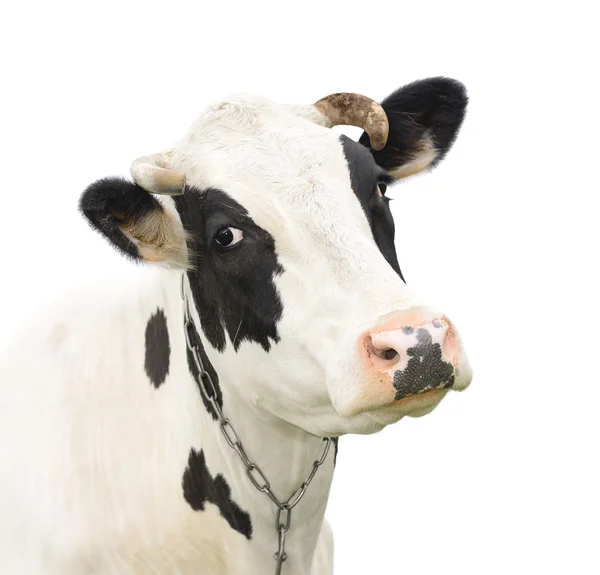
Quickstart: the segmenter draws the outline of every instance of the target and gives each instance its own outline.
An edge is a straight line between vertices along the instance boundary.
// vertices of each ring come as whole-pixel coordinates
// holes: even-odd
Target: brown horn
[[[141,157],[135,160],[132,164],[130,170],[132,176],[136,184],[148,191],[156,194],[169,195],[183,195],[185,191],[186,181],[185,174],[175,171],[171,169],[170,152],[165,153],[159,153]]]
[[[327,119],[333,126],[342,124],[360,127],[369,135],[371,147],[377,150],[383,149],[387,141],[389,132],[389,125],[387,116],[380,104],[363,95],[351,93],[337,93],[328,96],[313,104]]]

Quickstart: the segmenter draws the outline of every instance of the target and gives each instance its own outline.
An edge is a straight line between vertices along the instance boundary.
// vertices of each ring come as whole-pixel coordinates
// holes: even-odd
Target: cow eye
[[[378,193],[380,196],[384,196],[387,190],[387,183],[381,181],[377,183]]]
[[[229,227],[225,227],[218,229],[213,239],[216,245],[222,248],[231,247],[235,245],[240,242],[243,238],[243,232],[237,228]]]

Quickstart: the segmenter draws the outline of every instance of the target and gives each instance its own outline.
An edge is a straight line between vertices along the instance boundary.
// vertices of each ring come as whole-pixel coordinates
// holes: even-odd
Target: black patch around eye
[[[417,331],[417,344],[407,350],[407,354],[410,358],[405,369],[394,374],[393,385],[396,390],[396,400],[401,399],[410,395],[436,389],[452,387],[455,381],[453,365],[443,360],[441,347],[439,343],[434,344],[430,333],[422,328]]]
[[[185,194],[174,198],[176,206],[184,226],[190,237],[189,247],[192,254],[192,270],[187,273],[195,305],[199,313],[201,328],[209,343],[221,353],[225,350],[228,335],[236,352],[243,341],[257,342],[265,351],[280,340],[276,326],[283,314],[283,306],[274,282],[274,277],[284,271],[278,260],[273,237],[250,218],[246,209],[221,190],[211,189],[202,191],[188,187]],[[234,248],[224,252],[214,249],[206,235],[207,221],[212,217],[225,217],[230,223],[226,224],[242,230],[245,239]]]
[[[166,318],[163,310],[159,308],[149,319],[145,331],[145,361],[144,366],[146,374],[154,386],[157,390],[165,381],[169,371],[170,351],[170,344]]]
[[[213,477],[208,470],[203,450],[197,451],[192,448],[189,455],[188,464],[183,475],[182,484],[184,498],[194,511],[204,511],[207,502],[217,506],[222,517],[227,521],[231,528],[237,531],[250,540],[252,536],[252,522],[249,514],[241,509],[231,498],[231,490],[223,475],[219,474]]]
[[[375,162],[372,155],[365,147],[342,135],[340,139],[348,165],[352,188],[362,207],[372,231],[373,237],[380,251],[386,260],[404,282],[404,279],[398,263],[394,241],[395,230],[393,218],[388,204],[390,198],[381,198],[373,191],[378,182],[390,183],[394,180],[380,168]]]

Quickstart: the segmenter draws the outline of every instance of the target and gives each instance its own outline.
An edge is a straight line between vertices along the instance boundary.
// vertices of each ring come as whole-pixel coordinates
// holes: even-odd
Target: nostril
[[[388,361],[394,360],[399,355],[397,351],[391,348],[382,349],[377,347],[373,344],[372,350],[375,355],[381,359]]]
[[[387,360],[391,360],[395,358],[398,354],[394,349],[388,349],[383,352],[383,358]]]
[[[403,348],[397,345],[392,341],[388,332],[378,332],[367,334],[365,340],[365,345],[369,355],[377,368],[386,371],[392,368],[401,361],[401,356],[398,350],[402,351]]]

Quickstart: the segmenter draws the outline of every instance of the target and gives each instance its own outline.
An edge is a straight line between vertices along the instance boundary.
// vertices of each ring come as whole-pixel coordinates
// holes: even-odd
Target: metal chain
[[[276,565],[275,574],[280,575],[283,563],[288,559],[285,550],[286,534],[290,530],[292,511],[304,496],[318,469],[326,461],[332,438],[324,438],[320,457],[314,461],[313,466],[307,477],[300,486],[285,502],[281,502],[272,491],[269,481],[259,466],[249,458],[230,420],[225,417],[217,401],[217,391],[211,376],[205,368],[200,353],[198,345],[194,343],[191,330],[196,330],[194,325],[185,291],[185,274],[182,274],[181,289],[181,297],[184,302],[184,331],[187,347],[191,353],[199,374],[199,379],[198,383],[202,394],[209,403],[217,417],[221,431],[227,443],[237,454],[242,461],[246,469],[246,474],[256,489],[268,496],[278,509],[275,525],[278,536],[278,549],[275,555]]]

